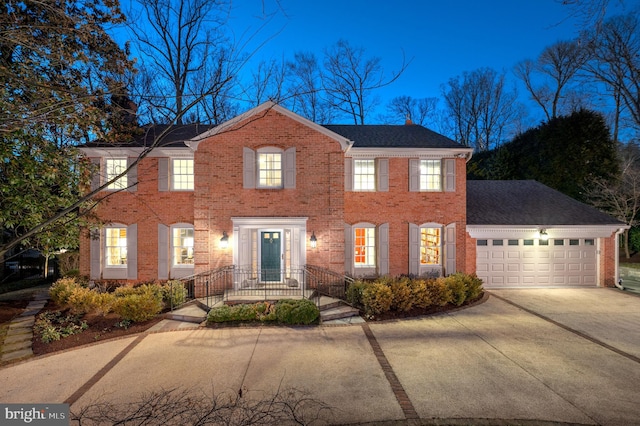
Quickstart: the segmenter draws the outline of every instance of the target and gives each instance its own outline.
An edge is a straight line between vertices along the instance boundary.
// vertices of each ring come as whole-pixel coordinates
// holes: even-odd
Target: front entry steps
[[[206,320],[208,309],[208,307],[198,300],[193,300],[183,305],[179,308],[164,314],[165,319],[166,319],[199,324]]]
[[[325,296],[320,297],[319,305],[321,320],[321,324],[326,325],[355,324],[365,322],[359,315],[359,310],[347,305],[343,301]],[[198,300],[194,300],[173,311],[164,314],[165,319],[191,323],[199,324],[206,320],[207,313],[209,309],[206,304]],[[245,301],[245,303],[251,303],[255,301]],[[317,302],[316,298],[313,302]]]
[[[319,307],[320,310],[321,324],[326,325],[355,324],[365,322],[359,315],[359,310],[344,303],[343,301],[325,296],[320,296]]]

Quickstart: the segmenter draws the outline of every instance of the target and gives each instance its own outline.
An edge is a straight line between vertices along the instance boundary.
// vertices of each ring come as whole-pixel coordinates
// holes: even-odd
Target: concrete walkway
[[[169,332],[146,333],[44,357],[39,357],[0,369],[0,401],[7,403],[39,403],[68,402],[74,412],[93,402],[133,402],[146,392],[175,388],[185,391],[235,395],[242,389],[244,398],[264,398],[284,389],[298,389],[333,408],[321,418],[327,424],[493,424],[550,425],[554,424],[617,425],[639,424],[640,406],[636,398],[640,391],[640,297],[612,289],[559,289],[493,290],[485,303],[452,313],[418,319],[345,326],[319,327],[268,327],[198,328]]]

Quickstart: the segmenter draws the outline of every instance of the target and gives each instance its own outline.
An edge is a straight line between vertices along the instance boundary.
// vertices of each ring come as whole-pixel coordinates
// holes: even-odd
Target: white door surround
[[[282,279],[291,278],[302,281],[302,269],[306,263],[306,231],[307,217],[232,217],[233,229],[233,238],[232,242],[233,252],[233,263],[237,269],[245,273],[254,274],[258,279],[261,268],[261,236],[263,232],[277,232],[282,240],[281,253],[281,267],[283,274]]]

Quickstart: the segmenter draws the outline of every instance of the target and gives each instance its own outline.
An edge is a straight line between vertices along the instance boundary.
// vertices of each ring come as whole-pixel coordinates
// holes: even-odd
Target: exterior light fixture
[[[312,248],[316,248],[317,246],[317,239],[315,235],[315,233],[313,230],[312,235],[310,238],[310,243]]]
[[[223,250],[224,249],[228,248],[229,242],[229,238],[226,232],[227,231],[223,231],[223,235],[220,240],[220,246]]]
[[[544,240],[542,241],[546,241],[550,238],[549,237],[545,229],[541,229],[540,232],[540,239]]]

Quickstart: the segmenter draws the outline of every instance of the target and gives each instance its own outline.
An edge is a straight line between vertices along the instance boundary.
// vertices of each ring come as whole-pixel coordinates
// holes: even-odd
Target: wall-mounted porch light
[[[227,231],[223,231],[223,235],[220,240],[220,246],[223,250],[224,249],[228,248],[229,240],[229,238],[226,232]]]
[[[316,248],[317,246],[317,239],[315,235],[315,233],[313,230],[312,235],[310,238],[310,243],[312,248]]]
[[[549,238],[548,233],[547,235],[546,229],[541,229],[539,233],[540,235],[540,239],[544,241],[547,241]]]

